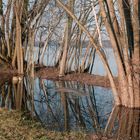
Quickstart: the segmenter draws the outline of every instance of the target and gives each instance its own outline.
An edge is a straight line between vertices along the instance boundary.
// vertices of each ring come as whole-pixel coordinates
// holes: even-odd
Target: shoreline
[[[73,72],[65,75],[66,76],[59,77],[59,70],[57,68],[53,67],[45,67],[41,68],[39,69],[41,70],[35,71],[35,77],[38,77],[42,79],[57,81],[74,81],[82,83],[80,84],[85,84],[89,85],[98,86],[109,88],[111,88],[110,83],[110,82],[107,76],[105,76],[95,75],[87,73],[77,73]],[[6,69],[7,70],[0,69],[0,81],[3,81],[7,79],[7,80],[12,78],[14,76],[19,76],[22,74],[18,74],[16,70]],[[118,79],[119,78],[115,77],[114,78],[116,85],[118,84]]]

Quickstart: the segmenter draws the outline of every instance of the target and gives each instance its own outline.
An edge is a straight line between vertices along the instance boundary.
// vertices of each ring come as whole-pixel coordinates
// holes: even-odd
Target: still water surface
[[[1,85],[0,90],[0,107],[5,107],[11,109],[23,110],[30,111],[32,115],[36,117],[43,125],[45,127],[50,130],[55,130],[59,131],[70,130],[79,131],[83,130],[89,132],[95,132],[99,134],[104,135],[112,136],[119,139],[136,139],[140,140],[140,109],[128,109],[121,107],[113,107],[113,100],[112,93],[111,89],[100,87],[82,84],[78,82],[54,81],[49,81],[51,80],[37,78],[33,79],[29,77],[24,77],[22,80],[15,83],[10,82],[5,82],[5,84]]]
[[[29,78],[25,78],[19,83],[7,83],[1,87],[0,102],[0,107],[6,107],[14,109],[19,109],[23,108],[32,111],[35,116],[41,121],[43,125],[50,129],[55,130],[63,131],[64,130],[80,130],[82,129],[90,131],[95,131],[95,129],[104,128],[109,115],[112,109],[113,101],[111,90],[106,88],[89,86],[89,85],[80,84],[79,82],[75,82],[71,81],[72,82],[60,81],[52,81],[44,79],[35,78],[34,80]]]
[[[113,101],[112,90],[107,88],[82,84],[73,81],[69,82],[65,81],[51,81],[46,79],[42,79],[37,77],[33,79],[29,77],[24,77],[21,81],[13,82],[10,79],[2,82],[0,80],[0,107],[5,107],[11,109],[23,110],[28,111],[40,121],[46,129],[53,130],[61,131],[70,130],[79,131],[83,130],[89,132],[95,132],[99,134],[104,135],[112,136],[118,139],[125,140],[131,139],[134,140],[140,140],[140,109],[129,109],[121,107],[114,107]],[[96,53],[92,74],[106,75],[103,65],[98,55]],[[105,51],[110,66],[112,70],[113,75],[117,76],[117,68],[112,49],[108,48]],[[54,65],[56,53],[49,48],[46,52],[43,59],[43,64],[47,66]],[[38,59],[38,48],[35,48],[34,57],[35,63]]]

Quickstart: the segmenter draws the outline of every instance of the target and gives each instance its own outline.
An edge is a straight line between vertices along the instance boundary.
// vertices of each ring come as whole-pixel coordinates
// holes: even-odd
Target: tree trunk
[[[71,31],[73,19],[68,15],[67,20],[66,26],[66,30],[64,36],[65,37],[64,42],[65,40],[64,44],[64,48],[61,61],[60,66],[60,70],[59,74],[60,78],[62,76],[64,76],[66,68],[66,64],[68,52],[69,46],[70,45]],[[68,2],[68,6],[71,11],[73,11],[74,1],[75,0],[69,0]]]
[[[109,35],[112,46],[112,48],[114,51],[116,61],[118,69],[118,74],[119,84],[118,89],[116,86],[114,82],[113,76],[109,67],[108,63],[104,54],[100,49],[100,45],[96,44],[94,39],[90,33],[82,24],[76,17],[63,3],[58,0],[57,0],[58,4],[73,18],[82,30],[86,33],[90,40],[92,45],[94,46],[102,61],[104,65],[108,75],[113,92],[116,105],[122,105],[128,107],[135,108],[140,107],[140,74],[138,70],[140,67],[140,31],[139,33],[140,23],[139,19],[140,12],[138,12],[140,7],[140,2],[136,0],[130,4],[128,0],[121,1],[121,0],[117,1],[119,6],[121,5],[121,8],[117,8],[119,9],[119,13],[117,13],[120,17],[119,21],[116,17],[115,7],[113,4],[113,0],[104,1],[102,0],[98,0],[100,8],[101,15],[106,29]],[[127,9],[125,5],[126,3],[129,9],[131,8],[131,10],[127,10],[132,13],[130,14],[126,13]],[[133,30],[129,31],[128,28],[132,24],[127,22],[132,22],[132,23]],[[134,40],[130,43],[129,38],[130,38]],[[128,17],[130,18],[128,21]]]

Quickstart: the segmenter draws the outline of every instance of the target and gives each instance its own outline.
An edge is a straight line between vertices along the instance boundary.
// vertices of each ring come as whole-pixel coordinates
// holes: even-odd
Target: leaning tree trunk
[[[91,43],[95,48],[101,59],[104,65],[108,75],[114,96],[116,106],[117,105],[122,105],[128,107],[135,108],[140,107],[140,89],[139,91],[140,85],[139,86],[140,80],[140,72],[138,71],[140,67],[140,35],[139,30],[140,26],[139,22],[140,12],[140,1],[136,0],[131,3],[128,3],[131,1],[125,0],[124,1],[120,0],[116,1],[119,6],[118,11],[120,12],[116,14],[116,4],[114,7],[114,1],[112,0],[108,0],[106,1],[102,0],[98,0],[100,8],[101,15],[106,29],[109,35],[112,46],[114,53],[118,69],[118,85],[115,84],[113,76],[105,56],[104,55],[100,48],[101,48],[95,41],[93,37],[90,33],[82,24],[76,17],[69,8],[68,8],[59,0],[57,0],[57,2],[75,21],[79,26],[87,35],[88,36]],[[130,22],[132,22],[132,31],[129,32],[130,28],[128,31],[128,25],[131,26]],[[127,13],[127,17],[126,14],[126,3],[128,7],[130,14]],[[117,16],[120,16],[119,21],[117,17]],[[132,42],[129,41],[130,37],[132,41]],[[130,17],[128,21],[128,16]]]
[[[140,89],[139,85],[140,81],[140,75],[138,71],[137,70],[139,66],[140,62],[140,48],[139,35],[140,37],[139,28],[140,28],[139,23],[139,16],[138,11],[140,10],[138,6],[139,5],[138,0],[134,0],[133,3],[129,3],[131,2],[127,0],[121,1],[123,0],[118,0],[118,7],[120,19],[120,26],[115,11],[115,7],[113,3],[113,0],[107,0],[104,4],[104,0],[99,0],[99,2],[101,14],[104,20],[105,26],[110,37],[111,44],[114,51],[116,61],[118,68],[118,75],[119,83],[118,94],[120,98],[121,105],[128,107],[140,107]]]
[[[136,107],[140,107],[140,71],[137,69],[140,68],[140,14],[139,10],[140,12],[140,1],[138,0],[134,0],[133,5],[134,6],[132,18],[133,32],[133,38],[134,46],[134,50],[132,58],[133,67],[133,71],[132,71],[134,76],[133,76],[134,92],[134,106]]]

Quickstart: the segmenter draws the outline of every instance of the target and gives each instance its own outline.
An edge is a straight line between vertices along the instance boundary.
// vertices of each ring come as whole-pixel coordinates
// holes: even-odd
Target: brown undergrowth
[[[64,132],[48,131],[42,127],[42,125],[37,121],[33,119],[28,118],[26,115],[18,111],[12,111],[14,110],[9,111],[4,109],[0,109],[0,140],[85,140],[86,138],[86,134],[83,132]]]
[[[73,132],[75,131],[68,132],[66,131],[62,132],[54,131],[50,131],[42,127],[41,123],[39,122],[35,119],[33,119],[26,114],[20,111],[16,111],[12,110],[10,111],[6,109],[1,109],[0,107],[0,140],[115,140],[113,139],[109,139],[100,135],[90,134],[84,133],[86,132],[81,131]]]

